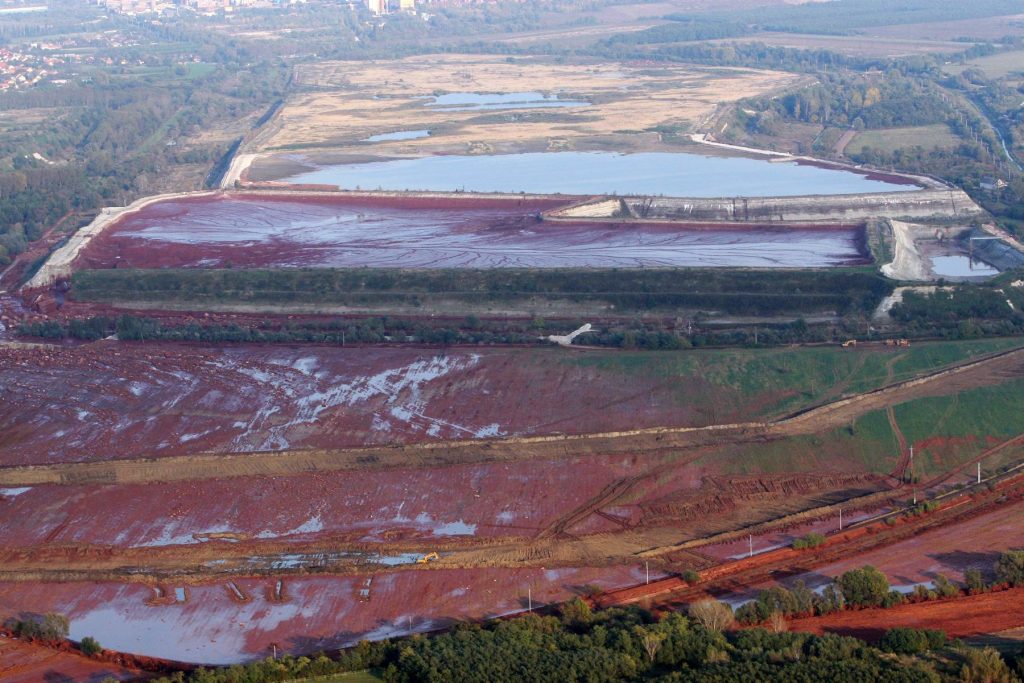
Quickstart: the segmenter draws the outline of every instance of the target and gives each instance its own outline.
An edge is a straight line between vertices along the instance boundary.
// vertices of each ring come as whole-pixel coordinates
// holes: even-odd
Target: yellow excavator
[[[424,564],[440,559],[437,552],[432,552],[427,554],[416,560],[417,563]]]

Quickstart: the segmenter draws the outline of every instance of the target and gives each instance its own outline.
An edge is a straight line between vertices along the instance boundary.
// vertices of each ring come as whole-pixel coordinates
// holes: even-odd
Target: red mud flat
[[[247,477],[175,483],[31,487],[0,489],[0,549],[13,549],[42,544],[82,544],[124,547],[157,547],[206,543],[226,544],[219,536],[228,534],[233,540],[274,541],[279,539],[310,541],[328,537],[349,539],[353,542],[439,540],[475,537],[535,537],[558,519],[597,497],[603,489],[655,462],[655,457],[594,456],[588,458],[463,465],[432,469],[396,469],[295,475],[286,477]],[[680,466],[672,480],[675,490],[697,488],[701,468]]]
[[[821,634],[826,632],[857,637],[876,642],[889,628],[906,627],[942,630],[951,638],[965,638],[1024,626],[1024,587],[1009,590],[947,600],[904,605],[887,609],[871,609],[855,611],[845,611],[821,617],[798,619],[789,622],[790,630]]]
[[[602,352],[565,353],[558,350],[491,349],[438,351],[418,349],[241,346],[220,348],[165,344],[129,345],[104,342],[82,346],[33,349],[0,348],[0,465],[35,464],[212,451],[233,452],[311,447],[334,447],[565,432],[582,433],[664,425],[695,426],[710,419],[690,397],[698,388],[715,408],[719,422],[749,418],[729,391],[696,378],[646,372],[604,371],[584,361]]]
[[[143,675],[141,672],[85,657],[73,652],[67,652],[16,640],[8,637],[0,636],[0,679],[6,683],[36,683],[40,681],[59,681],[63,683],[99,683],[107,679],[122,680],[140,679]]]
[[[397,197],[220,195],[160,201],[122,218],[91,242],[77,259],[76,268],[325,267],[480,268],[519,267],[634,267],[657,266],[756,267],[831,267],[865,262],[861,231],[854,227],[808,228],[740,227],[712,230],[702,226],[541,221],[539,212],[564,204],[565,200]]]
[[[124,652],[197,663],[224,664],[266,657],[275,643],[280,651],[307,653],[353,644],[361,639],[379,639],[442,628],[456,620],[488,618],[526,610],[531,594],[534,606],[568,599],[588,585],[607,588],[643,581],[643,565],[602,569],[534,569],[420,570],[339,577],[283,578],[278,600],[277,578],[235,580],[237,591],[225,582],[182,587],[167,586],[170,595],[184,598],[184,602],[154,603],[155,590],[142,584],[40,583],[0,583],[0,619],[25,611],[65,613],[71,621],[71,638],[96,637],[104,646]]]

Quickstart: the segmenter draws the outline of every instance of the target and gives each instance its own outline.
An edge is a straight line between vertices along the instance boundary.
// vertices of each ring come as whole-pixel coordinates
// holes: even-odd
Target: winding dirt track
[[[1024,378],[1024,349],[1012,349],[863,394],[847,397],[771,422],[754,422],[678,428],[652,428],[621,432],[421,443],[397,446],[194,455],[1,468],[0,486],[26,486],[46,484],[100,484],[168,482],[251,476],[284,476],[301,473],[412,467],[442,467],[451,465],[547,458],[573,458],[595,454],[636,453],[758,441],[822,432],[842,426],[867,413],[918,398],[954,394],[961,391]]]

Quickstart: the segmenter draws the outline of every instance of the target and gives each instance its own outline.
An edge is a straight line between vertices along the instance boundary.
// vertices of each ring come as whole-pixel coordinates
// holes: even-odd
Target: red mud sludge
[[[828,267],[864,262],[859,229],[853,227],[781,228],[725,226],[713,228],[664,223],[558,222],[541,220],[540,213],[569,200],[339,196],[240,196],[230,195],[164,200],[127,215],[91,242],[78,259],[79,268],[326,267],[484,268],[519,267],[649,267],[653,266],[754,267]]]
[[[274,599],[277,578],[234,580],[235,588],[249,600],[238,602],[227,580],[189,586],[184,590],[185,600],[155,600],[155,588],[140,584],[98,583],[0,583],[0,620],[25,610],[65,612],[69,618],[72,639],[92,635],[112,649],[196,663],[225,664],[265,658],[276,643],[278,652],[308,653],[354,644],[362,639],[379,639],[447,627],[456,620],[492,617],[525,611],[529,594],[535,606],[570,598],[586,585],[608,588],[634,584],[644,579],[642,564],[607,568],[431,570],[316,578],[284,577],[280,600]],[[181,586],[170,585],[163,588],[173,595]]]
[[[102,341],[88,346],[41,349],[0,349],[0,384],[11,399],[0,402],[0,465],[34,464],[205,452],[238,452],[311,448],[332,448],[452,439],[467,439],[564,432],[610,431],[641,426],[702,424],[708,418],[679,403],[686,384],[667,384],[653,373],[625,381],[621,372],[603,373],[587,364],[602,359],[601,351],[566,357],[556,350],[490,349],[446,351],[323,347],[190,347],[162,344],[124,346]],[[741,418],[734,398],[708,386],[706,400],[721,403],[724,416]],[[534,388],[547,387],[541,398]]]

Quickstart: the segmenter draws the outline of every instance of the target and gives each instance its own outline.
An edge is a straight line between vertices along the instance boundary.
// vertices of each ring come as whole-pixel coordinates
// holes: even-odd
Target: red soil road
[[[122,680],[134,680],[144,676],[141,672],[87,658],[76,653],[63,651],[0,636],[0,679],[6,683],[36,683],[40,681],[60,681],[66,683],[99,683],[107,679]]]
[[[789,622],[790,630],[821,634],[826,632],[858,637],[871,641],[879,639],[887,629],[901,627],[943,630],[952,638],[965,638],[1024,626],[1024,588],[1015,588],[1010,590],[946,600],[903,605],[887,609],[872,609],[841,612],[821,617],[798,619]]]
[[[738,402],[735,393],[695,377],[604,371],[582,361],[604,357],[601,352],[564,353],[559,350],[513,349],[448,350],[272,346],[203,347],[163,344],[132,345],[104,342],[82,346],[35,349],[0,348],[0,384],[5,390],[0,406],[0,465],[38,464],[217,452],[344,447],[535,434],[604,432],[641,427],[704,425],[713,414],[716,421],[745,420],[778,399],[766,393],[750,404]],[[698,390],[706,397],[706,406],[696,406],[689,396]]]
[[[526,609],[529,593],[535,606],[568,599],[588,585],[608,588],[643,581],[644,565],[596,569],[498,569],[406,571],[375,575],[283,578],[283,601],[273,601],[277,578],[234,580],[247,602],[238,602],[224,581],[186,587],[184,603],[153,604],[154,589],[140,584],[90,583],[0,583],[0,620],[26,610],[39,612],[56,611],[69,615],[72,638],[91,634],[106,646],[120,651],[200,663],[228,663],[265,657],[276,642],[279,651],[309,653],[355,643],[362,638],[379,639],[412,631],[419,632],[447,626],[455,620],[487,618]],[[173,596],[176,587],[170,584],[164,588]]]
[[[715,226],[657,223],[541,222],[540,212],[564,204],[567,200],[343,196],[228,195],[163,200],[121,218],[83,249],[75,268],[173,268],[250,267],[487,267],[790,266],[834,266],[866,262],[861,230],[855,226]]]

